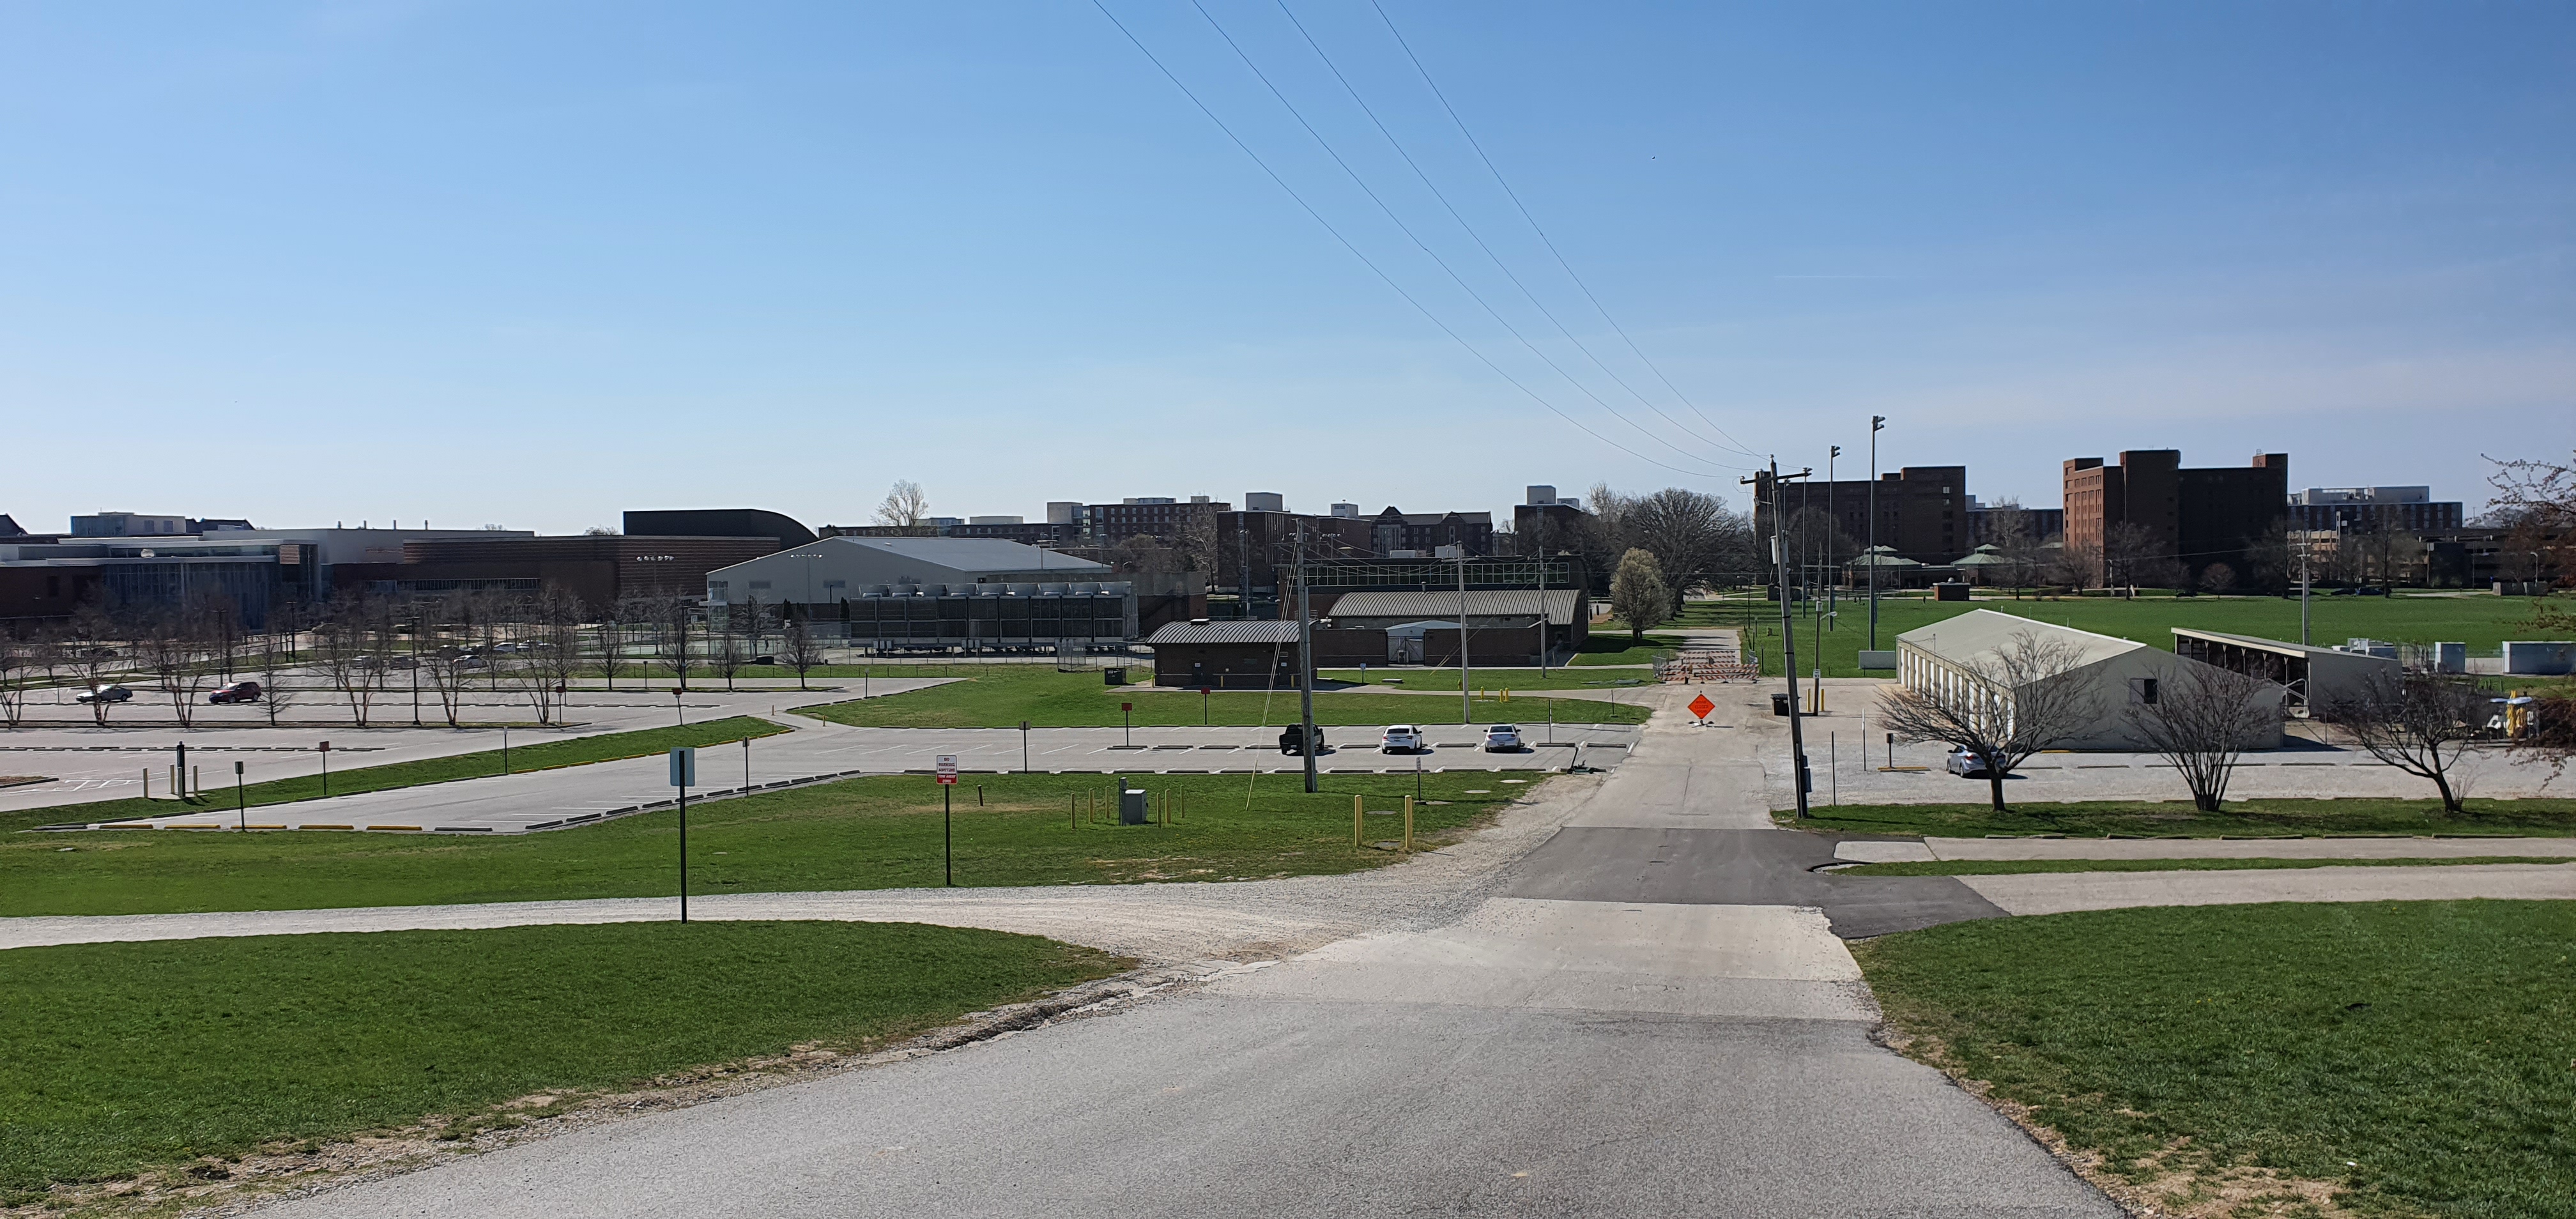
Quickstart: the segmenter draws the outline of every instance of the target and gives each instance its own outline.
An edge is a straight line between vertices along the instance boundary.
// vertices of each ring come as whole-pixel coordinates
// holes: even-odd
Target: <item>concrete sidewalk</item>
[[[2007,913],[2018,916],[2138,907],[2305,902],[2344,902],[2491,899],[2576,900],[2576,863],[2548,865],[2485,865],[2213,870],[2165,872],[2094,872],[1972,876],[1956,877]]]
[[[1842,841],[1836,846],[1836,858],[1857,862],[2192,859],[2426,859],[2503,857],[2576,859],[2576,838],[2488,837],[2425,838],[2415,837],[2319,837],[2230,839],[1958,838],[1928,837],[1920,841]]]

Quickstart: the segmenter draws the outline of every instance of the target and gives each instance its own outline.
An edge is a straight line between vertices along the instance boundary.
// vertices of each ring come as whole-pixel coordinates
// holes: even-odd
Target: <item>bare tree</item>
[[[1977,757],[1988,772],[1992,809],[2005,812],[2004,780],[2011,770],[2038,752],[2076,738],[2099,718],[2098,700],[2082,684],[2067,677],[2083,663],[2080,649],[2066,640],[2021,630],[2005,645],[1947,671],[1921,688],[1897,688],[1881,696],[1882,725],[1903,741],[1945,743]]]
[[[926,494],[918,483],[907,479],[896,481],[873,515],[877,524],[900,529],[907,534],[922,534],[928,532],[926,522],[930,506]]]
[[[2459,815],[2468,792],[2466,777],[2455,772],[2461,758],[2482,732],[2490,712],[2489,696],[2471,680],[2424,674],[2381,675],[2318,702],[2312,711],[2317,718],[2338,727],[2380,762],[2435,784],[2446,814]]]
[[[2203,569],[2198,582],[2200,591],[2214,595],[2224,595],[2234,588],[2237,578],[2234,568],[2225,562],[2213,562]]]
[[[59,704],[61,697],[57,683],[59,673],[70,659],[63,633],[58,629],[43,629],[33,637],[30,659],[32,664],[43,671],[45,688],[54,690],[53,701]]]
[[[1633,548],[1622,556],[1612,581],[1610,601],[1613,611],[1629,625],[1633,643],[1643,644],[1645,631],[1666,621],[1674,611],[1671,592],[1655,556],[1643,548]]]
[[[13,632],[0,633],[0,720],[13,730],[21,725],[33,662],[32,649]]]
[[[2492,515],[2510,524],[2506,547],[2521,579],[2563,584],[2576,576],[2576,459],[2568,463],[2529,459],[2489,460],[2498,468],[2489,481],[2497,492]],[[2537,626],[2576,630],[2576,614],[2538,603]]]
[[[257,657],[261,674],[261,695],[262,709],[271,727],[276,727],[282,713],[297,701],[297,692],[288,690],[280,679],[281,665],[290,663],[288,650],[280,644],[279,638],[274,632],[262,635]]]
[[[1689,588],[1713,586],[1725,578],[1752,571],[1751,525],[1714,495],[1678,488],[1668,488],[1625,503],[1620,523],[1626,545],[1646,550],[1655,557],[1677,613]]]
[[[647,607],[655,632],[656,655],[673,671],[678,689],[685,691],[690,667],[697,655],[693,602],[676,595],[664,595],[651,600]]]
[[[808,674],[823,662],[823,650],[802,614],[789,616],[783,626],[783,655],[798,677],[800,691],[809,689]]]
[[[627,643],[626,633],[627,627],[641,607],[631,601],[603,607],[599,621],[593,627],[594,655],[599,664],[607,690],[613,691],[615,677]]]
[[[2267,748],[2279,743],[2284,688],[2270,681],[2195,660],[2183,659],[2175,673],[2135,686],[2125,719],[2153,751],[2174,765],[2184,780],[2199,812],[2218,812],[2241,753],[2248,748]]]
[[[2104,565],[2101,579],[2104,587],[2123,588],[2128,598],[2134,598],[2138,584],[2147,576],[2149,567],[2161,558],[2167,557],[2169,549],[2152,529],[2132,521],[2121,521],[2108,526],[2104,532],[2101,554]]]
[[[160,690],[170,698],[179,727],[192,727],[197,696],[206,682],[208,655],[206,622],[185,605],[153,616],[146,622],[141,638],[146,661],[157,679]]]
[[[747,648],[755,605],[747,605],[728,612],[720,627],[711,622],[707,642],[707,660],[710,667],[724,679],[728,693],[734,690],[736,677],[749,662]]]
[[[583,665],[584,637],[579,600],[558,586],[549,586],[540,593],[535,605],[537,633],[533,651],[526,654],[531,664],[541,672],[550,689],[554,703],[559,710],[568,706],[569,683]]]
[[[355,727],[367,728],[375,697],[381,692],[390,664],[389,649],[393,631],[389,611],[375,598],[338,601],[329,617],[315,626],[315,652],[326,678],[349,706]]]
[[[76,609],[70,624],[72,639],[69,663],[86,693],[94,695],[104,687],[110,674],[117,666],[119,652],[113,644],[118,634],[118,623],[95,601],[88,601]],[[93,697],[89,703],[96,725],[106,727],[113,703],[104,698]]]

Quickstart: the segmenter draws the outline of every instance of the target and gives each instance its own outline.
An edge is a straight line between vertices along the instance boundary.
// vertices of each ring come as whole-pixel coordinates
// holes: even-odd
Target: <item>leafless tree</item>
[[[2004,780],[2011,770],[2038,752],[2076,738],[2100,717],[2099,700],[2079,682],[2067,679],[2082,663],[2080,648],[2065,640],[2021,630],[2005,645],[1925,683],[1929,689],[1897,688],[1882,695],[1880,715],[1884,728],[1906,742],[1940,742],[1976,755],[1987,771],[1993,810],[2005,811]]]
[[[583,666],[584,638],[580,600],[559,587],[549,586],[539,594],[534,607],[537,629],[533,652],[526,653],[527,658],[543,675],[558,709],[568,706],[569,682]]]
[[[2455,773],[2461,757],[2472,747],[2490,713],[2489,696],[2471,680],[2424,674],[2382,675],[2320,701],[2312,709],[2316,717],[2341,729],[2380,762],[2435,784],[2446,814],[2458,815],[2469,792],[2465,776]]]
[[[33,636],[30,657],[31,665],[44,671],[44,687],[54,690],[53,701],[58,704],[62,699],[57,682],[59,673],[70,659],[64,635],[60,629],[41,629]]]
[[[930,507],[926,494],[918,483],[907,479],[896,481],[873,515],[877,524],[900,529],[907,534],[925,534],[930,531],[926,523]]]
[[[2576,578],[2576,459],[2566,463],[2533,459],[2489,460],[2498,468],[2489,481],[2496,491],[2493,515],[2511,524],[2506,549],[2516,557],[2519,578],[2561,584]],[[2538,625],[2564,630],[2576,628],[2576,614],[2540,603]]]
[[[2153,751],[2174,765],[2184,779],[2199,812],[2218,812],[2234,770],[2244,749],[2277,745],[2282,717],[2282,686],[2259,678],[2195,660],[2183,659],[2175,672],[2137,689],[2125,711],[2127,721]]]
[[[823,662],[823,650],[804,617],[799,614],[789,616],[783,626],[783,656],[797,674],[800,691],[809,689],[808,674]]]
[[[2203,569],[2198,583],[2200,591],[2214,595],[2223,595],[2233,590],[2237,579],[2235,568],[2224,562],[2213,562]]]
[[[179,727],[191,728],[198,695],[205,685],[209,658],[207,623],[186,605],[150,616],[140,637],[146,661],[155,676],[159,689],[170,698]]]
[[[627,644],[627,627],[643,607],[630,600],[604,607],[598,621],[593,628],[593,649],[604,679],[605,689],[613,692],[615,678]]]
[[[2106,587],[2124,588],[2127,597],[2134,598],[2138,585],[2149,577],[2151,568],[2161,559],[2168,558],[2170,549],[2152,529],[2133,521],[2120,521],[2105,528],[2101,554],[2104,562],[2103,582]]]
[[[0,720],[13,730],[21,725],[33,662],[32,649],[13,631],[0,632]]]
[[[656,656],[673,672],[678,689],[685,691],[689,671],[698,654],[695,637],[695,606],[688,598],[668,594],[650,599],[646,608],[655,633]]]
[[[393,633],[390,610],[377,598],[345,599],[335,604],[332,613],[316,626],[314,651],[327,680],[349,706],[355,727],[367,728],[374,700],[381,691],[390,666],[390,647]]]
[[[1613,611],[1629,626],[1633,643],[1642,644],[1644,632],[1668,619],[1674,608],[1669,587],[1654,554],[1641,548],[1634,548],[1622,556],[1612,581],[1610,601]]]
[[[1628,547],[1643,549],[1654,555],[1677,613],[1689,589],[1714,586],[1731,577],[1749,575],[1755,570],[1750,524],[1715,495],[1678,488],[1669,488],[1622,503],[1621,532]]]
[[[736,677],[749,662],[748,647],[752,617],[757,611],[756,605],[749,604],[731,608],[719,626],[711,621],[707,643],[708,666],[724,679],[728,693],[734,690]]]
[[[2298,548],[2304,544],[2285,518],[2274,522],[2246,541],[2245,557],[2246,569],[2238,575],[2253,592],[2269,595],[2281,595],[2293,590],[2299,577]]]
[[[299,696],[297,692],[287,689],[281,680],[281,666],[292,664],[288,648],[275,633],[262,634],[257,658],[259,662],[262,709],[271,727],[276,727],[282,713],[294,704]]]
[[[2101,549],[2095,544],[2069,541],[2063,544],[2044,565],[2043,578],[2050,584],[2078,590],[2100,586],[2104,579],[2104,562]]]
[[[2035,516],[2023,508],[2016,499],[2004,499],[1984,514],[1985,535],[1982,544],[1994,545],[1996,555],[2004,561],[1994,573],[2011,586],[2017,600],[2023,587],[2034,579],[2045,554],[2040,548],[2045,539],[2035,536],[2039,531]]]

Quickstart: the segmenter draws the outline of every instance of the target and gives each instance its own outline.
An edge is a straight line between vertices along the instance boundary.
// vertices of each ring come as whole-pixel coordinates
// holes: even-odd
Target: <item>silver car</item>
[[[1520,752],[1525,748],[1525,744],[1516,725],[1508,724],[1499,724],[1488,727],[1485,731],[1481,748],[1487,752]]]

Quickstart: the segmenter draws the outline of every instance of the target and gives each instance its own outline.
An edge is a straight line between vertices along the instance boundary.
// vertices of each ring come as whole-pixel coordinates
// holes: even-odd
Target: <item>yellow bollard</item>
[[[1413,826],[1415,797],[1406,795],[1404,804],[1403,851],[1408,854],[1413,851]]]
[[[1363,839],[1364,797],[1354,795],[1354,824],[1353,844],[1355,848],[1363,847]]]

